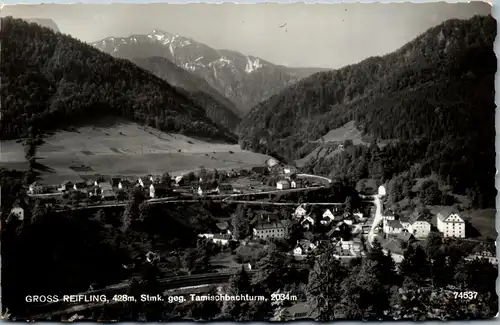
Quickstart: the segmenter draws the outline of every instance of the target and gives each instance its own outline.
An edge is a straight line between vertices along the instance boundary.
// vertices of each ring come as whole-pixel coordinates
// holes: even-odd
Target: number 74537
[[[469,292],[454,292],[454,298],[457,299],[476,299],[478,294],[479,293],[471,291]]]

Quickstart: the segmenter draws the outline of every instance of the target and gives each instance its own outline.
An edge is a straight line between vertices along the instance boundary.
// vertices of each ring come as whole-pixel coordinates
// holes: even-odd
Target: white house
[[[29,185],[28,193],[31,194],[39,194],[43,192],[43,186],[37,183],[38,182],[33,182],[33,183]]]
[[[231,239],[231,236],[227,234],[215,234],[214,236],[213,234],[212,241],[213,243],[222,245],[226,245],[228,244],[230,239]]]
[[[276,187],[277,185],[277,189],[283,190],[285,189],[289,189],[290,187],[290,182],[289,182],[286,180],[280,180],[279,182],[278,180]]]
[[[404,228],[399,220],[385,220],[384,222],[383,229],[384,233],[389,234],[397,234],[403,231]]]
[[[297,188],[297,184],[295,180],[291,180],[290,184],[291,188]]]
[[[282,220],[277,222],[271,223],[260,224],[256,226],[253,230],[253,235],[255,239],[279,238],[285,238],[288,233],[289,228],[290,224],[287,220]]]
[[[410,225],[409,230],[409,231],[414,237],[419,238],[424,238],[428,236],[431,230],[431,224],[427,221],[421,216],[420,216]]]
[[[335,216],[333,214],[330,209],[326,209],[322,216],[321,224],[326,225],[330,224],[331,222],[335,220]]]
[[[199,185],[197,192],[200,196],[208,194],[218,193],[219,189],[218,186],[215,185],[210,183],[203,183]]]
[[[378,195],[381,196],[385,196],[386,194],[386,190],[384,186],[382,184],[380,187],[379,185],[378,191]]]
[[[214,234],[206,233],[204,234],[200,234],[197,236],[201,238],[212,239],[214,236]]]
[[[315,220],[310,216],[308,215],[304,217],[303,218],[301,222],[302,226],[306,229],[310,229],[311,226],[314,226],[315,222]]]
[[[301,204],[300,206],[296,208],[295,213],[294,211],[293,216],[299,219],[303,217],[307,214],[306,206],[305,204]]]
[[[388,220],[395,220],[395,216],[394,212],[390,210],[385,210],[387,211],[384,211],[383,215],[383,219]]]
[[[23,221],[24,219],[24,209],[21,207],[17,205],[15,205],[11,210],[11,215],[16,216],[18,220]]]
[[[121,180],[118,184],[118,188],[121,190],[123,190],[133,187],[134,185],[131,181],[127,180]]]
[[[326,209],[322,216],[324,220],[325,219],[330,219],[330,221],[332,221],[336,218],[335,217],[334,215],[330,209]]]
[[[437,227],[439,231],[443,233],[444,237],[450,237],[465,238],[465,223],[463,219],[456,213],[452,213],[448,215],[442,213],[438,213],[437,218]]]
[[[150,177],[142,177],[140,178],[139,178],[138,182],[140,186],[146,188],[144,187],[148,187],[152,184],[152,180],[151,182]]]
[[[73,188],[75,191],[79,191],[85,193],[87,193],[87,186],[86,182],[76,182],[75,184],[74,182]]]
[[[70,181],[65,181],[58,190],[60,192],[68,191],[69,190],[73,187],[73,183]]]
[[[352,240],[343,240],[341,237],[339,244],[342,248],[343,249],[348,250],[352,248],[354,244]]]
[[[306,240],[300,240],[302,241],[297,241],[297,244],[293,251],[293,254],[297,256],[303,255],[307,254],[311,252],[317,248],[317,244],[311,243],[310,241]]]
[[[149,188],[149,196],[152,198],[166,197],[168,195],[170,188],[168,185],[164,184],[154,183],[156,184],[151,184]]]

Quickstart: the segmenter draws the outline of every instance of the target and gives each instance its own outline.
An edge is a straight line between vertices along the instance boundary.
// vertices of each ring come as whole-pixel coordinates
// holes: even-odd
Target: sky
[[[462,3],[395,3],[278,4],[274,3],[239,4],[74,4],[6,5],[2,11],[2,16],[12,16],[20,18],[52,18],[61,31],[83,41],[90,42],[113,36],[118,37],[150,33],[154,28],[188,37],[217,49],[228,49],[259,57],[274,63],[297,67],[319,67],[336,69],[346,65],[356,63],[371,56],[387,54],[399,48],[430,28],[452,18],[466,19],[478,14],[486,15],[491,13],[491,5],[482,2]],[[286,23],[285,28],[278,27]]]

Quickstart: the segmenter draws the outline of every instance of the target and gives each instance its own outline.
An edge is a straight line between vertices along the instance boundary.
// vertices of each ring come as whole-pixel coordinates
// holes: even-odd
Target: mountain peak
[[[212,87],[238,107],[241,112],[246,112],[262,100],[268,98],[298,80],[304,75],[309,75],[316,71],[302,71],[302,69],[287,68],[273,64],[263,59],[251,55],[247,55],[231,50],[217,50],[190,38],[155,28],[150,33],[143,35],[137,35],[135,39],[131,37],[113,41],[109,39],[93,43],[99,49],[115,56],[129,59],[155,57],[164,57],[183,69],[193,73],[202,78]]]

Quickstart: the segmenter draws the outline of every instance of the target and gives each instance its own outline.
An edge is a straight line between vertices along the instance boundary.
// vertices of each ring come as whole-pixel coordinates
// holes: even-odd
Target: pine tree
[[[308,302],[312,305],[314,309],[318,314],[317,320],[322,321],[328,321],[335,320],[337,315],[336,310],[343,294],[340,285],[343,280],[347,277],[347,271],[337,258],[333,257],[333,245],[330,244],[323,248],[317,257],[316,263],[310,273],[307,289]]]

